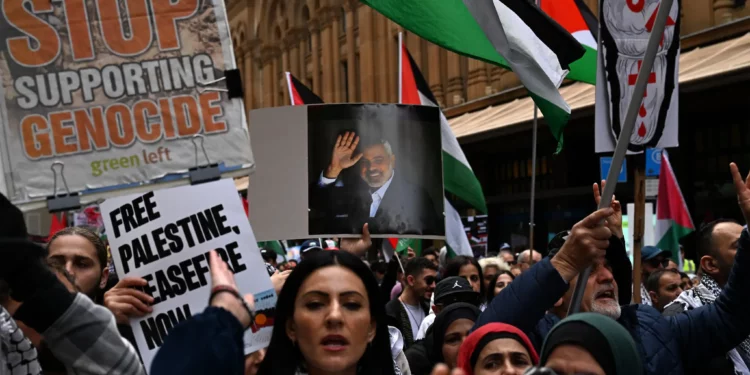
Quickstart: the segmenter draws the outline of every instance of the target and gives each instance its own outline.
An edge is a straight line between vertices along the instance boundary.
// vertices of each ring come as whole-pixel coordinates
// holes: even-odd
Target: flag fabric
[[[64,212],[59,218],[57,214],[51,214],[52,217],[47,242],[58,232],[66,228],[67,226],[67,216]]]
[[[676,263],[679,258],[679,240],[690,233],[695,231],[695,227],[690,216],[686,203],[680,189],[666,151],[663,151],[661,162],[658,191],[657,206],[657,215],[656,234],[657,242],[656,246],[661,249],[671,251]]]
[[[293,76],[289,71],[284,74],[286,75],[291,105],[320,104],[325,102],[305,85]]]
[[[584,82],[591,84],[595,84],[596,80],[597,58],[596,52],[597,48],[598,21],[593,13],[582,0],[540,0],[540,6],[543,11],[558,23],[576,39],[585,50],[583,57],[575,61],[570,64],[570,71],[566,78]]]
[[[563,129],[570,116],[570,108],[559,93],[558,88],[567,74],[570,63],[582,57],[585,51],[578,41],[528,0],[446,0],[426,2],[422,0],[363,0],[361,1],[411,32],[442,47],[463,55],[491,63],[514,71],[542,112],[554,136],[558,141],[558,148],[562,147]]]
[[[487,208],[481,185],[470,166],[444,114],[441,111],[441,138],[443,150],[444,191],[453,194],[483,213],[487,213]],[[417,65],[404,45],[400,36],[399,57],[400,65],[399,74],[400,89],[399,97],[402,104],[437,106],[437,101]],[[460,216],[452,203],[444,196],[444,206],[446,217],[446,240],[450,255],[472,255],[471,247],[466,235]]]

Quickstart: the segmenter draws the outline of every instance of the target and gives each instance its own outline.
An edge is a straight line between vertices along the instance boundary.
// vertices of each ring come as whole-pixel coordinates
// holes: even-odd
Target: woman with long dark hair
[[[495,296],[501,292],[505,288],[516,278],[513,273],[509,271],[501,271],[491,279],[489,285],[487,289],[486,299],[486,303],[489,304]]]
[[[325,251],[314,255],[300,263],[289,276],[278,298],[272,338],[265,358],[258,371],[258,375],[290,375],[306,373],[310,375],[340,374],[353,375],[395,374],[384,307],[376,280],[367,266],[355,256],[343,251]]]
[[[470,284],[475,292],[479,293],[482,300],[480,304],[480,310],[483,311],[486,305],[485,300],[486,293],[483,281],[483,272],[478,262],[475,258],[466,256],[457,256],[449,261],[445,268],[443,278],[454,276],[464,277]]]

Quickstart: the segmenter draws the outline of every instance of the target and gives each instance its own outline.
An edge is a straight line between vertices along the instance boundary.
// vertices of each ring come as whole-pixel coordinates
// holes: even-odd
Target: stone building
[[[289,71],[310,87],[327,102],[397,102],[398,36],[400,27],[356,0],[226,0],[238,65],[246,88],[246,104],[249,109],[289,104],[289,95],[282,72]],[[682,0],[680,91],[680,147],[670,150],[671,159],[696,224],[714,217],[737,216],[736,202],[726,188],[729,178],[725,165],[732,159],[750,168],[750,120],[743,110],[750,105],[750,7],[744,7],[745,0]],[[513,73],[445,50],[405,31],[403,39],[445,112],[483,186],[490,209],[490,248],[528,233],[533,105]],[[535,243],[545,245],[549,234],[568,228],[593,208],[590,185],[599,178],[599,162],[593,146],[593,86],[580,83],[566,83],[560,90],[573,109],[571,121],[565,131],[565,150],[554,156],[555,143],[541,120],[538,141],[537,190]],[[631,200],[633,188],[631,182],[618,186],[618,196]],[[596,14],[598,0],[584,0]],[[629,158],[629,168],[640,160]]]

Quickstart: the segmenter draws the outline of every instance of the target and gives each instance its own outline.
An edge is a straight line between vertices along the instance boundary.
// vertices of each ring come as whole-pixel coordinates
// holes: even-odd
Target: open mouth
[[[328,335],[321,340],[321,345],[323,345],[324,350],[332,352],[336,352],[345,350],[349,343],[347,339],[340,335]]]
[[[597,294],[595,298],[596,299],[610,299],[614,300],[615,299],[615,295],[613,290],[606,290],[608,291],[603,291]]]

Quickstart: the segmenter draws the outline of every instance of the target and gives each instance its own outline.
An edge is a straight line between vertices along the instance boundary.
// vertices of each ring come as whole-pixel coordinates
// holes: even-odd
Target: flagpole
[[[606,208],[610,206],[618,180],[619,173],[627,151],[638,113],[639,108],[643,99],[649,76],[652,70],[657,51],[665,29],[667,19],[674,0],[662,0],[652,30],[636,81],[634,89],[616,146],[611,165],[601,197],[599,208]],[[578,313],[589,276],[592,271],[590,266],[579,274],[577,283],[571,299],[568,315]],[[597,53],[601,53],[601,31],[599,37],[598,49]],[[638,258],[634,252],[633,256],[634,262],[638,262]],[[639,293],[635,286],[632,293]]]
[[[398,35],[398,68],[398,103],[401,104],[403,103],[402,92],[403,86],[402,88],[403,71],[402,73],[403,65],[403,32],[399,32]]]
[[[287,82],[288,89],[289,93],[290,103],[293,107],[295,105],[293,92],[292,87],[291,73],[289,72],[285,72],[285,75]]]
[[[538,118],[538,108],[535,102],[534,103],[532,133],[532,158],[531,181],[530,206],[530,216],[529,245],[530,254],[529,262],[530,266],[534,264],[534,239],[535,217],[535,196],[536,174],[537,142]],[[536,0],[535,2],[538,7],[541,8],[541,0]]]

